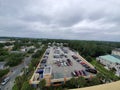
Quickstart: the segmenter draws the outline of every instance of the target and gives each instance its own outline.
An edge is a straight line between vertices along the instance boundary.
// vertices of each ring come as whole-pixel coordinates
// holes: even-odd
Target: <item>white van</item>
[[[4,79],[1,83],[1,85],[4,85],[11,79],[8,77]]]

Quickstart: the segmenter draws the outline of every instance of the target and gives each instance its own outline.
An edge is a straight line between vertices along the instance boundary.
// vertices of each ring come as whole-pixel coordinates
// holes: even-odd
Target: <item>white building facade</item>
[[[115,48],[117,49],[112,50],[112,55],[116,55],[120,56],[120,48]]]

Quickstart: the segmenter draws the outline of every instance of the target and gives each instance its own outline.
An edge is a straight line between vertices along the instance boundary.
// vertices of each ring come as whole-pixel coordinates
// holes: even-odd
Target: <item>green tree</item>
[[[6,70],[0,70],[0,78],[1,78],[9,72],[9,69],[4,69]]]
[[[90,82],[92,87],[92,85],[97,85],[101,84],[101,82],[98,77],[93,77],[95,78],[92,78]]]
[[[76,79],[75,78],[71,78],[70,80],[66,82],[65,86],[69,88],[75,88],[76,84]]]
[[[90,62],[92,61],[92,57],[91,56],[87,56],[86,59],[89,63]]]
[[[30,85],[28,81],[27,81],[23,83],[21,90],[34,90]]]
[[[44,86],[45,88],[46,82],[44,78],[43,81],[42,79],[39,83],[39,86],[40,90],[43,90]]]
[[[19,90],[21,90],[22,86],[25,80],[26,82],[27,78],[24,74],[23,76],[20,76],[16,77],[15,82],[15,83],[17,86]]]
[[[19,89],[16,84],[12,87],[12,90],[19,90]]]
[[[13,66],[15,66],[21,63],[24,57],[23,54],[13,53],[15,54],[10,54],[8,58],[7,59],[6,65],[8,65],[12,67]]]
[[[86,85],[86,81],[84,77],[81,76],[77,78],[76,81],[76,87],[80,88],[81,87],[85,87]]]

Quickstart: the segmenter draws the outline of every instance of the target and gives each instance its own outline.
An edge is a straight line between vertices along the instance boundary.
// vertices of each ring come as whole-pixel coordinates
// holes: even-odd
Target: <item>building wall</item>
[[[99,58],[96,59],[99,60],[101,64],[102,64],[108,67],[108,68],[112,68],[116,66],[116,64],[107,60],[103,59],[99,57]]]
[[[108,67],[109,68],[115,68],[118,72],[120,69],[120,64],[117,64],[109,61],[101,58],[100,57],[96,59],[98,61],[102,64]]]
[[[112,53],[112,55],[116,55],[120,56],[120,51],[113,50]]]

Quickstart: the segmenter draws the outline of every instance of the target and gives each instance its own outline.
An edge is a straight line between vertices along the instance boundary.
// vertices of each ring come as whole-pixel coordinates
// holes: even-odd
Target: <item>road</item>
[[[23,61],[25,61],[19,65],[15,67],[10,68],[11,74],[10,72],[9,78],[10,76],[10,81],[5,85],[4,86],[0,85],[1,89],[2,90],[12,90],[13,84],[14,86],[14,81],[17,76],[20,75],[21,72],[23,68],[27,67],[25,66],[29,66],[27,65],[31,62],[32,58],[32,55],[28,56],[30,57],[25,57]],[[42,45],[40,49],[36,49],[35,52],[38,52],[36,51],[42,49],[42,47],[43,47]]]
[[[26,58],[22,61],[25,61],[21,64],[15,67],[11,68],[10,69],[11,72],[9,76],[10,77],[10,81],[5,85],[4,86],[0,86],[2,90],[12,90],[13,84],[14,86],[14,81],[17,76],[20,75],[22,69],[26,67],[30,62],[32,60],[31,56],[27,57],[24,57]],[[13,71],[13,72],[12,73],[12,71]]]

